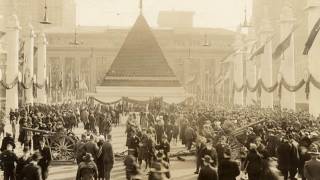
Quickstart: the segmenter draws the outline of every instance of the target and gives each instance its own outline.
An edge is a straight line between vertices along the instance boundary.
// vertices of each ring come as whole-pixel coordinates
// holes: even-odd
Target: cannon
[[[78,140],[78,137],[71,133],[65,132],[66,131],[56,132],[36,129],[24,127],[21,129],[35,133],[38,133],[42,135],[44,139],[46,144],[50,149],[53,162],[73,162],[74,160],[74,148],[75,144]]]

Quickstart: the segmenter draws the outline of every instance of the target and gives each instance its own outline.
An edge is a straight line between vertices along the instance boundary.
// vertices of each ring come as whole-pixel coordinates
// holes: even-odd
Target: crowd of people
[[[111,139],[112,126],[119,126],[121,116],[127,116],[126,126],[127,146],[127,154],[124,159],[127,180],[134,180],[143,179],[146,172],[150,180],[164,180],[171,179],[170,158],[174,156],[170,146],[182,143],[185,147],[187,154],[196,156],[195,171],[199,180],[215,179],[224,180],[234,180],[238,178],[253,180],[267,180],[290,179],[315,180],[320,179],[319,143],[320,118],[315,118],[305,112],[295,112],[278,108],[270,109],[262,109],[258,107],[224,107],[215,105],[211,106],[170,105],[156,110],[146,110],[138,112],[125,111],[122,104],[108,105],[97,105],[82,103],[74,103],[76,104],[27,106],[10,112],[9,117],[13,131],[12,135],[8,133],[2,142],[0,158],[5,180],[18,179],[30,180],[37,179],[47,179],[49,166],[52,160],[52,155],[44,140],[42,133],[30,131],[29,128],[53,132],[63,132],[74,135],[72,130],[83,123],[84,132],[74,145],[74,159],[78,165],[77,180],[96,179],[109,179],[115,159]],[[18,140],[23,150],[23,155],[18,158],[14,150],[16,146],[16,124],[19,124]],[[34,173],[23,173],[33,171]]]

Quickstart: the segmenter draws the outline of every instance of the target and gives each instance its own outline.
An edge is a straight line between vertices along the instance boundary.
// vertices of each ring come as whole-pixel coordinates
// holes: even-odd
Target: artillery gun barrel
[[[231,133],[231,135],[236,136],[241,134],[245,131],[248,130],[246,129],[252,126],[254,126],[261,123],[265,122],[267,120],[259,120],[261,121],[254,122],[247,125],[239,129],[238,129]]]

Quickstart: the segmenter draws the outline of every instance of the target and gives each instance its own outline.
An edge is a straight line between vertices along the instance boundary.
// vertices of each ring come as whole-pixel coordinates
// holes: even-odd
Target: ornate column
[[[294,49],[294,32],[291,37],[291,43],[289,48],[284,52],[281,62],[279,73],[281,73],[278,75],[283,77],[285,81],[292,85],[296,84],[295,80],[295,76]],[[295,22],[294,17],[292,6],[292,4],[287,0],[286,0],[280,17],[281,24],[280,27],[281,35],[280,42],[282,42],[291,32]],[[281,93],[281,101],[280,99],[281,107],[284,108],[294,110],[296,109],[295,93],[287,90],[283,87],[282,86]]]
[[[12,83],[17,80],[18,74],[18,65],[19,53],[18,55],[19,49],[19,34],[20,28],[18,19],[16,15],[11,15],[13,16],[8,17],[7,30],[6,34],[7,42],[7,58],[6,77],[6,81],[8,84]],[[10,110],[11,109],[15,110],[14,109],[18,108],[18,85],[16,84],[15,86],[10,89],[6,90],[6,110],[7,116]]]
[[[39,88],[37,88],[37,102],[42,104],[46,104],[47,102],[46,90],[45,86],[47,77],[46,72],[46,51],[47,43],[46,36],[44,32],[41,32],[39,36],[38,51],[38,59],[37,78],[37,84],[43,87]]]
[[[242,87],[244,83],[244,78],[243,73],[244,75],[244,70],[243,63],[244,65],[243,50],[243,41],[240,28],[239,26],[236,37],[236,40],[234,44],[234,49],[238,50],[237,51],[234,56],[233,60],[234,70],[234,84],[236,89]],[[245,105],[244,102],[244,88],[243,90],[239,92],[237,90],[233,91],[235,92],[234,97],[234,104],[237,105]]]
[[[265,6],[265,18],[263,21],[261,32],[261,42],[265,44],[264,54],[261,57],[261,67],[260,71],[261,75],[261,78],[266,87],[270,87],[275,84],[273,84],[273,80],[272,76],[273,70],[272,72],[273,67],[272,50],[272,43],[271,39],[272,33],[272,28],[271,23],[268,17],[267,9]],[[273,108],[273,92],[268,92],[263,89],[261,91],[261,107],[264,108]]]
[[[30,25],[29,24],[26,34],[26,39],[24,48],[24,52],[26,61],[26,66],[24,74],[24,82],[28,87],[26,88],[29,88],[25,90],[26,99],[26,103],[29,104],[33,104],[34,99],[33,96],[33,85],[32,80],[34,73],[33,63],[34,61],[34,39],[35,35],[33,29],[34,28]]]
[[[320,50],[320,38],[318,37],[317,37],[314,42],[312,47],[309,52],[308,57],[308,65],[310,74],[318,81],[320,81],[320,70],[319,72],[320,66],[320,60],[319,62],[320,53],[319,48]],[[319,18],[320,16],[320,0],[309,0],[308,3],[308,9],[307,7],[308,15],[308,23],[309,35],[312,30],[315,24]],[[316,117],[320,115],[320,89],[318,89],[314,86],[313,86],[311,82],[310,86],[309,107],[309,112]]]

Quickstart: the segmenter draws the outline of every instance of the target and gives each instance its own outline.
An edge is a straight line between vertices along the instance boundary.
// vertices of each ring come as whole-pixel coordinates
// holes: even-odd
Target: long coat
[[[112,145],[111,146],[110,142],[105,142],[102,146],[101,154],[103,158],[104,166],[106,171],[110,171],[113,167],[114,161],[114,157]]]
[[[39,151],[42,157],[39,161],[38,164],[41,168],[42,172],[42,178],[45,179],[48,177],[48,169],[52,159],[51,154],[51,152],[49,148],[47,147],[43,147],[45,148],[39,149]]]
[[[236,177],[240,175],[240,171],[238,163],[229,159],[224,159],[219,162],[218,169],[219,180],[236,180]]]
[[[202,168],[201,168],[198,178],[198,180],[218,180],[218,175],[216,170],[210,166],[206,166]]]
[[[37,165],[35,165],[31,163],[27,165],[23,168],[21,175],[21,179],[26,180],[43,180],[42,177],[41,167]]]
[[[320,178],[320,161],[315,159],[313,159],[311,160],[306,162],[304,168],[304,174],[307,180],[319,180]]]
[[[97,167],[95,163],[91,161],[92,162],[81,162],[79,165],[77,173],[76,180],[93,180],[97,179],[98,172]]]

